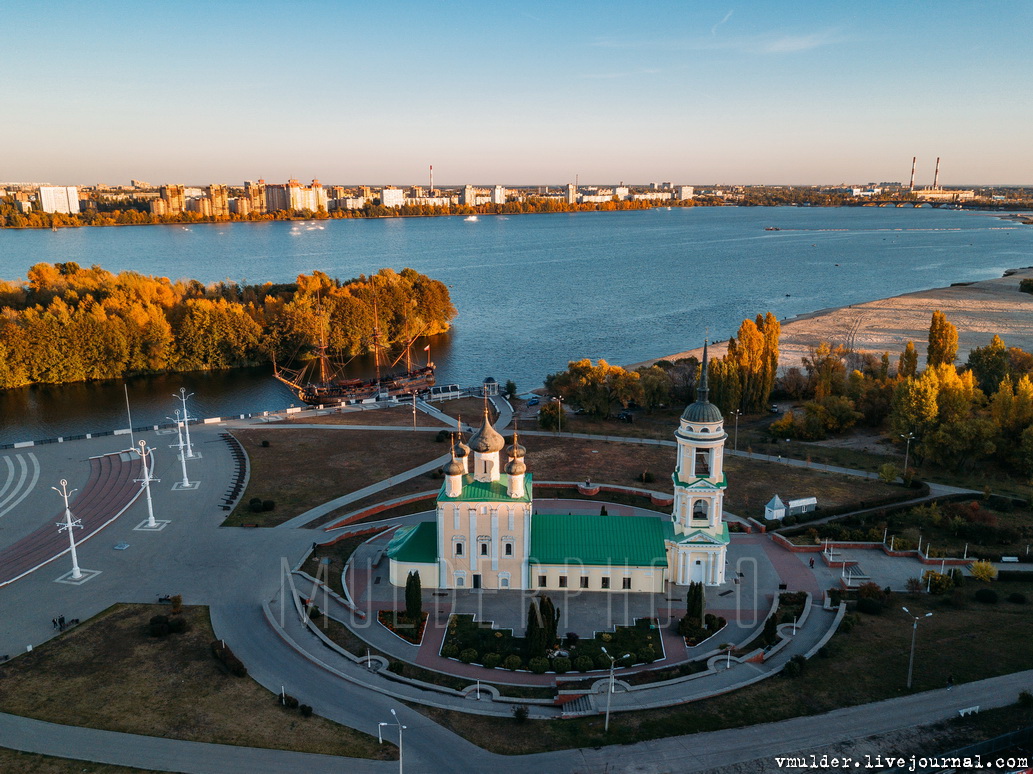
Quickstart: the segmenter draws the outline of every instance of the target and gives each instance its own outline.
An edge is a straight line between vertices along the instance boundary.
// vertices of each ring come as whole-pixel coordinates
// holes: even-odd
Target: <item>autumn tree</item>
[[[929,331],[927,355],[927,365],[931,366],[945,364],[952,364],[956,359],[958,347],[958,338],[957,329],[949,322],[941,311],[937,310],[933,313]]]

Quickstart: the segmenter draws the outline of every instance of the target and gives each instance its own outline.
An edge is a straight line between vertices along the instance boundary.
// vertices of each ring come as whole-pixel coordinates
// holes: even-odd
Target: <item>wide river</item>
[[[1033,229],[984,213],[928,209],[783,207],[779,208],[699,208],[624,212],[483,217],[472,223],[459,217],[259,223],[0,231],[0,278],[21,279],[33,263],[63,261],[202,281],[283,282],[316,269],[344,279],[386,268],[410,267],[447,283],[459,313],[452,332],[432,341],[439,383],[479,384],[485,376],[514,380],[521,391],[540,386],[545,375],[564,368],[568,360],[586,357],[625,365],[701,345],[706,327],[716,339],[733,335],[742,318],[769,310],[782,317],[948,284],[1000,276],[1005,269],[1028,264],[1033,248]],[[0,443],[56,437],[127,426],[122,382],[13,389],[0,395]],[[177,407],[170,395],[182,385],[194,393],[190,413],[206,417],[287,407],[297,400],[262,368],[219,374],[184,374],[129,380],[134,426],[163,421]]]

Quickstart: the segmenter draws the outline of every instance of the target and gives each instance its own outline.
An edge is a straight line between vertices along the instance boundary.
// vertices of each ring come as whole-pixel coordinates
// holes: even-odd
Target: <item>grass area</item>
[[[320,578],[320,565],[326,564],[326,580],[330,588],[338,594],[343,596],[343,586],[341,580],[342,571],[349,558],[360,545],[382,531],[371,530],[362,534],[350,535],[330,545],[321,546],[315,550],[303,564],[301,570],[316,578]]]
[[[159,774],[156,771],[90,762],[22,752],[0,747],[0,772],[17,772],[21,774]]]
[[[165,605],[115,605],[92,619],[0,667],[3,690],[0,694],[1,711],[61,724],[78,725],[121,732],[205,742],[379,759],[390,756],[372,737],[316,716],[304,718],[277,705],[275,696],[248,678],[235,678],[223,673],[208,649],[214,638],[206,607],[183,608],[189,630],[160,639],[147,636],[147,624],[151,616],[170,612]]]
[[[368,651],[371,655],[383,657],[389,661],[389,671],[401,676],[460,691],[470,686],[473,682],[467,678],[458,677],[427,669],[412,663],[397,660],[369,645],[344,625],[325,616],[319,619],[318,625],[327,637],[346,650],[356,656],[365,657]],[[555,691],[550,687],[503,685],[481,680],[483,686],[492,685],[499,690],[502,695],[514,698],[541,698],[550,699],[555,696]]]
[[[858,617],[851,631],[838,633],[825,649],[825,656],[811,660],[797,679],[775,677],[732,693],[683,706],[615,715],[608,735],[604,735],[602,716],[560,721],[518,723],[515,719],[483,718],[423,707],[416,708],[437,722],[494,752],[515,754],[631,742],[676,735],[747,726],[905,695],[912,623],[899,609],[903,604],[919,615],[931,610],[935,615],[922,621],[916,643],[914,692],[944,687],[948,674],[961,683],[1033,668],[1033,650],[1028,647],[1033,628],[1033,607],[1003,602],[987,606],[973,601],[974,585],[969,583],[956,597],[930,597],[923,595],[894,595],[883,615]],[[1033,583],[1008,583],[1001,588],[1031,594]]]
[[[462,417],[463,424],[472,426],[475,430],[480,427],[483,419],[484,405],[483,397],[468,397],[434,402],[430,402],[431,406],[452,417],[458,418]],[[496,421],[497,415],[493,406],[489,403],[489,412],[492,422]]]
[[[275,526],[316,506],[427,462],[447,451],[447,445],[435,443],[433,433],[410,433],[366,431],[323,431],[311,429],[281,430],[246,429],[234,433],[247,452],[251,467],[250,481],[239,505],[224,523],[227,527],[251,524],[264,527]],[[248,502],[255,497],[276,502],[275,510],[256,513],[249,511]],[[269,447],[262,446],[263,441],[269,441]]]
[[[1033,512],[1027,507],[1004,510],[991,507],[978,497],[958,502],[940,501],[886,514],[877,512],[850,517],[832,523],[809,526],[805,524],[792,530],[791,540],[800,545],[816,545],[826,538],[837,540],[859,540],[882,542],[884,527],[893,538],[894,548],[915,549],[920,538],[925,546],[932,546],[932,556],[962,557],[966,551],[969,557],[998,561],[1002,555],[1015,555],[1025,560],[1026,546],[1033,542]]]

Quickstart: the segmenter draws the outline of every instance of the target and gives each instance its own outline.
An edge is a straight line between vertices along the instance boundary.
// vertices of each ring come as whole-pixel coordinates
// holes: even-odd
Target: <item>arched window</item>
[[[461,588],[465,587],[465,573],[456,573],[455,578],[455,584],[456,588]]]
[[[513,544],[510,542],[506,542],[504,545],[504,555],[508,557],[513,556]]]
[[[480,556],[488,556],[488,544],[481,542],[480,545]]]
[[[694,502],[693,511],[693,520],[707,520],[708,516],[708,512],[707,501],[703,500],[698,500]]]
[[[463,547],[463,542],[457,541],[454,545],[454,555],[457,557],[463,556],[464,552]]]

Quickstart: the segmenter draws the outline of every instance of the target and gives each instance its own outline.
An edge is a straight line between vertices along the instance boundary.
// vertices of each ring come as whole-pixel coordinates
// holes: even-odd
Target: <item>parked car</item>
[[[529,399],[526,405],[530,407],[530,406],[534,406],[539,405],[540,401],[541,400],[537,397],[536,397]]]
[[[628,422],[634,422],[633,415],[630,411],[625,410],[618,413],[617,418],[618,420]]]

